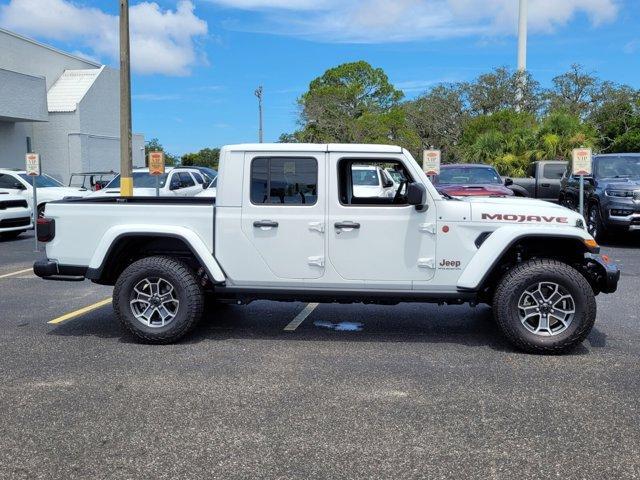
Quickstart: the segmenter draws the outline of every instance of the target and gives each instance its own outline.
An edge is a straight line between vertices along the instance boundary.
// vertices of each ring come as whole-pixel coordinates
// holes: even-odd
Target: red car
[[[449,164],[447,165],[442,165],[440,173],[434,180],[434,184],[437,190],[441,193],[447,194],[454,197],[467,196],[501,197],[514,195],[513,191],[507,187],[509,181],[503,182],[500,176],[494,167],[480,164]]]

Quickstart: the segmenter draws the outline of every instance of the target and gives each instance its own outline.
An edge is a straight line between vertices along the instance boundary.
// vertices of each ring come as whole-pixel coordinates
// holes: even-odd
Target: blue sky
[[[346,62],[362,59],[385,70],[394,84],[412,98],[437,82],[470,80],[496,66],[515,66],[516,46],[517,0],[163,0],[152,2],[131,1],[133,64],[134,74],[132,80],[134,129],[149,138],[157,137],[171,153],[181,154],[201,148],[257,140],[257,105],[253,92],[260,83],[265,87],[265,141],[275,141],[281,133],[296,129],[296,98],[304,92],[310,81],[328,68]],[[529,70],[544,86],[574,63],[580,63],[603,78],[640,88],[640,0],[530,0]],[[117,0],[0,0],[0,25],[63,49],[95,58],[108,65],[117,65]]]

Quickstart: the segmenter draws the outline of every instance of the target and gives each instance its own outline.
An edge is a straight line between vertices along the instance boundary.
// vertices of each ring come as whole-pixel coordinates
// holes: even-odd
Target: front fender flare
[[[477,290],[506,251],[519,241],[528,237],[561,238],[575,239],[583,243],[587,240],[594,240],[585,230],[575,227],[529,226],[512,225],[501,227],[491,233],[484,242],[459,277],[456,287],[461,290]]]
[[[127,237],[144,236],[170,237],[183,240],[205,269],[210,279],[215,283],[224,283],[226,279],[224,273],[213,255],[202,239],[193,231],[184,227],[163,225],[127,225],[125,226],[114,226],[105,232],[89,263],[87,278],[100,277],[105,264],[112,247],[120,240]]]

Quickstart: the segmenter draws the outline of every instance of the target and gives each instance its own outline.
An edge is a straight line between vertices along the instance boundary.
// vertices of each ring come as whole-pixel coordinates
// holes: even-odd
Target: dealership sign
[[[165,168],[164,153],[160,151],[149,152],[149,173],[153,176],[157,176],[161,175],[165,173]]]
[[[32,176],[40,176],[40,161],[39,154],[35,153],[27,153],[25,157],[26,161],[26,171],[27,175]]]
[[[435,175],[439,175],[440,172],[441,154],[440,150],[424,150],[423,155],[423,170],[425,174],[430,176]]]
[[[575,176],[588,176],[592,175],[592,150],[588,148],[579,148],[573,150],[572,155],[572,174]]]

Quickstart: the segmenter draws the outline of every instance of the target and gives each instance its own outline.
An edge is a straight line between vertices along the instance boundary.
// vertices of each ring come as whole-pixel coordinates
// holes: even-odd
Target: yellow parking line
[[[58,324],[70,319],[77,317],[111,303],[112,299],[108,298],[88,306],[79,309],[56,318],[46,323],[49,324]]]
[[[309,303],[284,329],[284,331],[295,331],[302,323],[313,311],[318,305],[318,303]]]
[[[33,271],[32,268],[27,268],[29,269],[26,269],[10,273],[6,274],[0,275],[0,279],[9,277]]]

